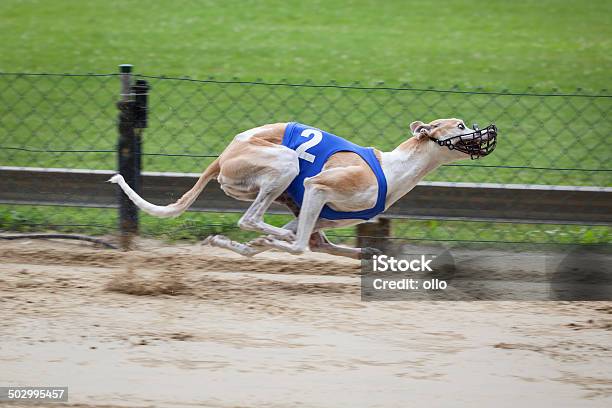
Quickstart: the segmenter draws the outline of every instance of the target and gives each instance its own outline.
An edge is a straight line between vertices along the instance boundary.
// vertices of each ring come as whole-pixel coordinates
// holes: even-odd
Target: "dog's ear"
[[[415,121],[410,124],[410,128],[414,136],[418,136],[420,138],[425,137],[429,137],[432,128],[430,125],[426,124],[421,121]]]

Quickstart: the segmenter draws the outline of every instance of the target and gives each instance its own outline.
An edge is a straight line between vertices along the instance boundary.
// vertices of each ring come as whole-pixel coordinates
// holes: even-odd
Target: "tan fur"
[[[361,191],[365,188],[371,187],[377,181],[371,169],[364,169],[363,166],[343,166],[331,169],[327,172],[323,172],[309,179],[308,182],[311,185],[316,184],[321,187],[333,191],[351,194]]]
[[[448,133],[452,130],[456,128],[460,124],[464,122],[462,120],[453,118],[454,119],[442,119],[434,120],[428,124],[433,128],[429,133],[431,137],[438,139],[443,135]]]
[[[429,141],[429,139],[425,137],[415,136],[405,141],[398,146],[397,149],[405,151],[419,151],[425,147]]]
[[[364,186],[369,186],[377,184],[376,176],[368,164],[357,154],[353,152],[338,152],[329,157],[323,168],[323,172],[312,179],[317,179],[317,183],[324,185],[328,188],[349,193],[362,190]],[[347,172],[338,176],[325,175],[325,170],[330,170],[333,169],[341,169]]]
[[[181,207],[185,206],[187,207],[193,203],[197,197],[205,187],[209,180],[217,176],[220,170],[220,161],[218,157],[208,166],[191,189],[182,195],[175,203],[176,207]]]

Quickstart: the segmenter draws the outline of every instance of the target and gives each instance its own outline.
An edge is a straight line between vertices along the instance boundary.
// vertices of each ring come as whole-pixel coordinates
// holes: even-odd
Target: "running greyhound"
[[[225,194],[239,200],[252,201],[251,205],[237,223],[241,229],[260,232],[266,235],[245,243],[235,242],[222,235],[209,236],[204,242],[210,245],[226,248],[246,256],[252,256],[271,248],[282,250],[299,255],[308,249],[357,259],[369,256],[377,251],[370,248],[352,248],[331,244],[322,230],[359,224],[383,212],[412,189],[427,174],[443,164],[469,158],[476,159],[490,154],[496,146],[497,128],[493,124],[481,130],[475,124],[473,130],[467,130],[462,119],[437,119],[427,124],[417,120],[409,125],[412,136],[388,153],[372,148],[364,148],[325,131],[295,122],[263,125],[238,134],[222,153],[202,174],[194,186],[174,203],[164,206],[149,203],[132,190],[119,173],[108,181],[116,183],[137,206],[147,213],[159,217],[175,217],[184,212],[196,199],[210,180],[216,177]],[[264,214],[274,201],[286,204],[297,217],[282,228],[265,223]]]

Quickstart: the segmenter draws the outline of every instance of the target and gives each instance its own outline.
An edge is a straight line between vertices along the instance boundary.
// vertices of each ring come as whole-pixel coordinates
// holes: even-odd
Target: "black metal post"
[[[369,247],[378,249],[384,252],[388,250],[390,242],[388,238],[391,236],[391,222],[389,218],[380,217],[372,221],[371,221],[357,225],[357,232],[358,238],[357,246],[362,248]]]
[[[121,80],[122,85],[121,90],[121,99],[118,103],[119,113],[118,128],[119,132],[119,136],[117,148],[118,154],[118,170],[128,184],[138,193],[140,189],[139,145],[135,127],[135,102],[132,97],[131,80],[132,65],[125,64],[120,66]],[[131,250],[133,236],[138,233],[138,210],[135,204],[119,189],[119,215],[120,219],[119,223],[121,238],[121,245],[124,250]]]
[[[147,127],[148,101],[148,92],[150,88],[146,80],[136,80],[136,84],[132,86],[132,91],[134,95],[135,101],[135,127],[139,129],[143,129]]]
[[[141,175],[142,165],[142,137],[143,129],[147,128],[148,104],[148,93],[150,88],[146,80],[136,80],[136,84],[131,87],[135,102],[134,111],[135,145],[134,143],[135,166],[137,174],[135,182],[135,186],[134,190],[141,194],[142,188],[142,179]]]

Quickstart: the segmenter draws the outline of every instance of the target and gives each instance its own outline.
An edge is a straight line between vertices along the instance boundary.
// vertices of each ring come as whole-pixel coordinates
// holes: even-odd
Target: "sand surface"
[[[69,406],[80,407],[450,407],[540,407],[612,407],[612,302],[466,302],[460,301],[364,302],[360,299],[358,262],[313,253],[298,257],[279,253],[263,254],[253,259],[242,258],[227,251],[194,245],[171,245],[141,240],[138,250],[127,253],[100,249],[84,243],[33,240],[0,242],[0,385],[69,385]]]

